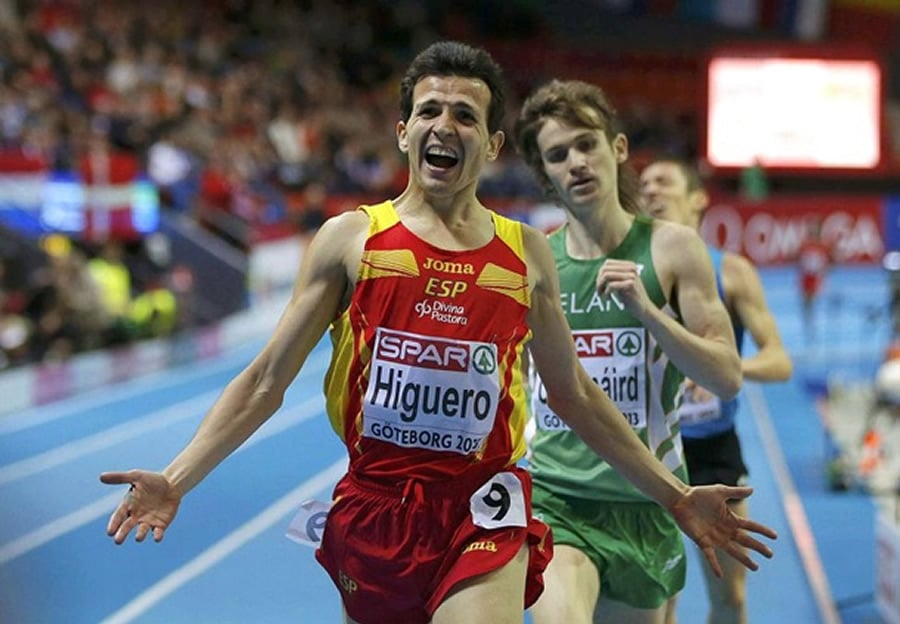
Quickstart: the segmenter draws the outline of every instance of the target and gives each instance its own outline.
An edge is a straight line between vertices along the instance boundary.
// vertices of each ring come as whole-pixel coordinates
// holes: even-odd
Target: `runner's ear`
[[[396,134],[398,145],[398,147],[402,153],[407,154],[409,149],[408,140],[408,135],[406,129],[405,123],[402,121],[398,121],[396,128]]]

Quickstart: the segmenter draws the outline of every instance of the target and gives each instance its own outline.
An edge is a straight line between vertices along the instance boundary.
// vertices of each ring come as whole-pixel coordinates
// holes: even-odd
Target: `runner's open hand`
[[[722,550],[751,570],[755,570],[759,567],[749,556],[745,549],[751,549],[769,558],[773,557],[771,549],[751,536],[748,532],[754,532],[773,539],[777,538],[776,532],[764,525],[736,515],[727,505],[728,500],[747,498],[753,492],[751,487],[733,487],[722,485],[692,487],[670,511],[684,533],[696,542],[718,577],[723,575],[715,552],[717,548]]]
[[[113,537],[116,544],[122,544],[136,526],[135,539],[141,543],[151,531],[156,542],[163,540],[165,531],[176,515],[182,496],[161,473],[150,472],[141,470],[132,470],[125,472],[108,472],[100,474],[100,480],[107,484],[130,484],[131,488],[111,516],[107,526],[107,534]]]

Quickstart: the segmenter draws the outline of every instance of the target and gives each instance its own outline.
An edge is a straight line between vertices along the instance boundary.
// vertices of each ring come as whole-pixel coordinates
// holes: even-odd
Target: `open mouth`
[[[435,145],[427,148],[425,154],[425,160],[430,166],[441,169],[448,169],[453,167],[459,162],[459,158],[455,152],[449,148]]]

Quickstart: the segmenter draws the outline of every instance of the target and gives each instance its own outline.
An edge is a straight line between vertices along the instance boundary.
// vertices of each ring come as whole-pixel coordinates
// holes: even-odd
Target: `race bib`
[[[572,331],[579,359],[586,372],[604,391],[616,405],[634,429],[645,428],[647,423],[646,346],[645,331],[641,328],[617,328],[613,329]],[[531,377],[532,391],[532,409],[538,428],[549,431],[569,429],[568,425],[550,409],[547,403],[547,392],[539,376],[534,371]]]
[[[487,529],[513,526],[526,527],[527,523],[525,501],[521,482],[513,473],[503,472],[494,476],[474,493],[470,499],[470,510],[474,524]]]
[[[290,523],[285,537],[301,544],[315,548],[319,548],[331,504],[315,500],[307,500],[301,504],[300,508]]]
[[[489,343],[442,338],[378,328],[363,409],[363,436],[409,448],[419,448],[468,454],[479,449],[493,428],[499,402],[500,392],[496,345]]]
[[[679,409],[678,413],[681,424],[686,425],[695,425],[711,421],[720,417],[721,413],[721,402],[719,398],[715,396],[703,401],[696,402],[692,400],[690,392],[686,392],[684,396],[683,402]]]

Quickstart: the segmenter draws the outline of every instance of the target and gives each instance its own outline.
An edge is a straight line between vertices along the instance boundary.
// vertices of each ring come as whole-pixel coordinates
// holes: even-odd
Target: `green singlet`
[[[586,553],[601,573],[601,595],[642,608],[656,608],[683,586],[685,567],[682,538],[672,518],[602,460],[549,408],[545,389],[538,375],[532,374],[532,409],[536,424],[529,467],[534,479],[534,506],[536,514],[553,527],[555,543],[572,545]],[[548,237],[560,276],[562,305],[573,334],[578,355],[586,371],[613,400],[646,446],[681,480],[688,481],[677,418],[683,374],[669,361],[650,334],[614,295],[598,295],[595,280],[606,258],[630,260],[638,264],[643,285],[653,304],[675,318],[658,281],[651,255],[652,220],[638,216],[621,244],[609,256],[588,260],[571,259],[566,250],[566,226]],[[647,526],[639,530],[639,522],[651,522],[655,528],[651,536]]]

